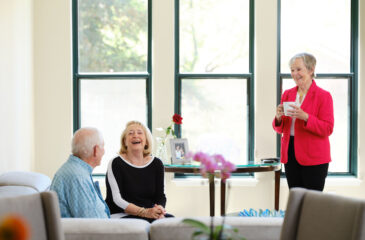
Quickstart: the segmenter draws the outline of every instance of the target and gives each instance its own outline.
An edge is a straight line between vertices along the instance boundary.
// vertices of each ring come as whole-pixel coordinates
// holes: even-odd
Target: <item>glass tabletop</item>
[[[265,163],[250,161],[246,163],[248,164],[238,165],[236,165],[236,168],[244,168],[259,167],[274,166],[278,166],[282,163],[278,162],[270,163]],[[198,162],[193,162],[189,164],[164,164],[165,167],[170,168],[198,168],[200,167],[200,163]]]

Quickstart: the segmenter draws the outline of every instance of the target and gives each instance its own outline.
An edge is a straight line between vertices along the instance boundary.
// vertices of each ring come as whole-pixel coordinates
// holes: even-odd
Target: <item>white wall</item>
[[[34,165],[34,148],[33,144],[34,140],[33,127],[34,122],[33,85],[33,63],[32,54],[33,34],[32,30],[33,24],[32,18],[33,10],[31,0],[6,0],[1,2],[0,13],[0,31],[1,35],[0,40],[0,160],[0,173],[13,170],[23,170],[28,171],[32,169]]]
[[[72,94],[71,5],[70,1],[60,0],[47,1],[43,0],[26,1],[22,0],[5,0],[0,11],[0,28],[6,37],[0,40],[1,52],[0,57],[1,75],[1,113],[0,124],[1,153],[0,172],[15,169],[30,169],[44,173],[51,177],[67,157],[70,151],[70,141],[72,134]],[[256,0],[255,76],[256,76],[255,109],[255,158],[273,156],[276,152],[276,136],[271,127],[271,121],[274,115],[276,98],[276,80],[276,1]],[[153,0],[153,9],[153,128],[169,125],[174,109],[173,97],[174,91],[174,38],[173,1]],[[206,181],[194,180],[174,180],[172,174],[166,174],[166,192],[168,199],[167,210],[177,216],[209,215],[208,199],[208,189]],[[247,208],[273,208],[274,184],[273,173],[260,173],[254,178],[231,181],[232,185],[229,195],[228,212],[237,211]],[[365,169],[362,158],[365,153],[363,149],[365,138],[364,122],[363,118],[364,106],[361,102],[365,89],[362,83],[365,79],[360,77],[359,82],[359,167],[360,179],[336,179],[328,178],[325,191],[334,192],[344,195],[365,198],[365,185],[362,180]],[[284,210],[288,192],[285,180],[282,180],[280,207]],[[362,46],[360,53],[361,69],[365,69],[365,50]],[[365,0],[360,0],[362,16],[360,22],[365,22]],[[17,20],[19,15],[26,15],[28,20],[33,20],[35,24]],[[34,71],[34,111],[31,90],[33,81],[32,70]],[[365,26],[361,25],[360,38],[365,39]],[[25,72],[20,75],[18,65],[26,65]],[[219,213],[219,201],[216,202],[216,213]],[[32,158],[33,149],[35,153],[34,166]],[[217,200],[219,194],[217,185],[216,192]],[[32,38],[35,43],[32,49]],[[24,49],[19,54],[19,48]],[[22,87],[28,84],[29,88]],[[33,50],[34,68],[32,58]],[[364,46],[365,40],[361,40]]]
[[[44,0],[34,0],[34,71],[35,87],[34,91],[35,105],[35,170],[46,174],[52,177],[55,172],[66,159],[70,152],[70,140],[72,136],[72,61],[71,38],[71,1],[61,0],[52,1]]]

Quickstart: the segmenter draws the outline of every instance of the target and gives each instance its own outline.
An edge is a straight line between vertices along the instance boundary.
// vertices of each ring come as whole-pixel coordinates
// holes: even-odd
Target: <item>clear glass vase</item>
[[[169,164],[170,162],[168,158],[167,147],[167,138],[156,138],[157,142],[156,154],[154,155],[157,157],[165,164]]]

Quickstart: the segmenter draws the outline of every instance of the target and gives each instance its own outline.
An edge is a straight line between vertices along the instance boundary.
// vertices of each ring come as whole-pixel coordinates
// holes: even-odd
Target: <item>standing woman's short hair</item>
[[[306,53],[300,53],[295,55],[290,59],[289,63],[289,67],[291,67],[295,60],[298,59],[302,59],[304,64],[308,70],[313,70],[312,78],[313,77],[315,77],[315,75],[316,59],[312,54]]]
[[[131,125],[135,124],[141,126],[145,134],[146,138],[146,146],[144,147],[143,156],[145,157],[149,155],[151,155],[152,151],[153,140],[152,135],[150,131],[145,125],[138,121],[131,121],[127,123],[125,128],[121,136],[121,147],[119,152],[120,154],[124,154],[127,153],[127,147],[125,143],[125,139],[127,134],[127,128]]]

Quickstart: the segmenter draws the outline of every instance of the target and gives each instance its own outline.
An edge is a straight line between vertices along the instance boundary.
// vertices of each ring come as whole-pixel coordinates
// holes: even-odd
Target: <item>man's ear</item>
[[[93,148],[93,156],[95,157],[97,154],[98,149],[98,145],[95,145]]]

